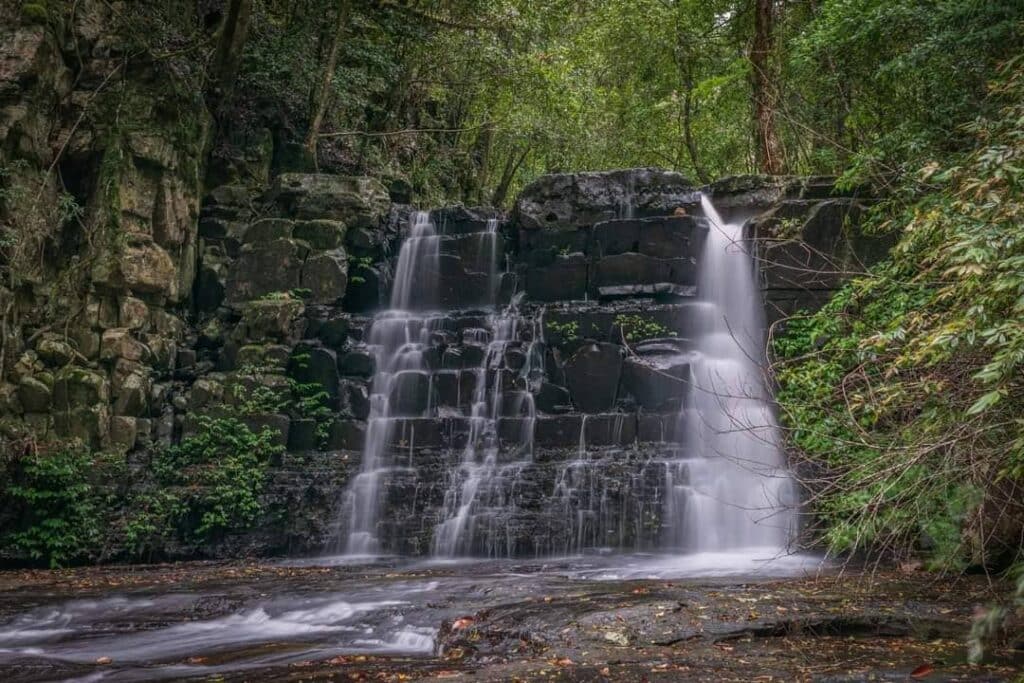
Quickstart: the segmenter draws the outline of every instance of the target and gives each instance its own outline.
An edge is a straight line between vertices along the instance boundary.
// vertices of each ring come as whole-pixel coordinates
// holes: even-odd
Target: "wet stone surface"
[[[946,582],[924,574],[827,572],[809,557],[756,561],[752,555],[634,556],[491,562],[329,564],[329,560],[285,563],[190,563],[133,568],[6,572],[0,575],[0,667],[8,681],[95,680],[423,680],[449,678],[486,681],[792,681],[1015,681],[1023,673],[1021,651],[995,648],[990,664],[967,667],[964,645],[975,607],[992,603],[1001,587],[975,577]],[[711,573],[733,573],[721,578],[693,578]]]

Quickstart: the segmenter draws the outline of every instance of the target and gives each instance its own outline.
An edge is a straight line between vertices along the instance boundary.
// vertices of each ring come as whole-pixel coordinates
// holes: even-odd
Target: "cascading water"
[[[710,225],[698,276],[700,322],[691,367],[691,398],[679,415],[683,443],[682,458],[666,464],[666,547],[688,551],[726,551],[756,547],[783,551],[794,533],[796,487],[785,466],[778,430],[761,364],[764,359],[763,316],[755,283],[754,262],[744,245],[743,222],[725,222],[707,197],[701,196],[702,209]]]
[[[701,201],[710,230],[700,257],[697,284],[699,300],[680,307],[698,318],[679,331],[695,342],[690,358],[691,385],[671,440],[680,445],[668,458],[644,449],[623,450],[622,427],[633,418],[619,406],[611,413],[579,416],[578,449],[567,460],[534,462],[535,394],[550,377],[545,371],[542,313],[522,313],[521,294],[503,309],[498,306],[500,237],[497,219],[481,223],[478,232],[438,235],[427,213],[416,213],[398,258],[390,309],[375,317],[365,338],[376,359],[362,468],[349,484],[343,516],[348,525],[336,549],[353,555],[381,553],[392,540],[379,537],[391,504],[383,502],[391,481],[414,481],[423,473],[413,424],[418,418],[443,419],[466,443],[443,470],[443,496],[438,498],[430,545],[433,556],[513,556],[527,549],[537,553],[579,553],[591,548],[656,549],[677,552],[723,552],[754,547],[782,551],[793,534],[795,487],[785,468],[768,389],[762,376],[763,320],[752,258],[744,248],[742,223],[724,222],[706,198]],[[440,312],[441,259],[473,249],[476,255],[465,261],[487,289],[477,301],[490,303],[490,313],[483,317],[478,310]],[[457,358],[479,357],[477,361],[448,365],[439,361],[450,346]],[[551,471],[547,493],[537,494],[538,475]],[[559,423],[548,414],[546,435]],[[528,536],[540,519],[548,527]],[[663,505],[659,516],[650,506]]]
[[[347,554],[369,554],[381,551],[376,528],[381,515],[381,493],[388,477],[400,468],[389,452],[399,418],[427,414],[430,406],[418,407],[415,397],[419,382],[431,382],[423,354],[438,316],[413,313],[436,306],[440,240],[427,212],[415,212],[411,219],[410,234],[401,247],[396,269],[390,309],[377,316],[372,323],[367,341],[375,356],[376,368],[371,387],[370,408],[361,470],[349,485],[346,502],[349,524],[343,548]]]
[[[475,392],[472,401],[469,438],[459,466],[448,474],[441,522],[435,527],[432,550],[435,556],[451,557],[479,551],[490,556],[511,556],[514,550],[505,529],[515,505],[515,488],[521,471],[532,459],[533,432],[536,415],[533,394],[527,389],[533,371],[543,372],[542,357],[536,352],[541,338],[539,323],[532,326],[525,352],[525,364],[515,373],[505,366],[506,350],[519,339],[522,320],[514,302],[504,313],[491,317],[490,324],[493,334],[482,363],[476,370]],[[504,448],[498,426],[503,418],[511,428],[512,435],[506,434]]]

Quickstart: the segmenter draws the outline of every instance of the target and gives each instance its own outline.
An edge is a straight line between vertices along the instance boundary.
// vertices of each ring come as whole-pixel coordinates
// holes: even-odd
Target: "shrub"
[[[78,443],[57,444],[51,449],[33,448],[27,453],[8,462],[6,489],[0,495],[9,502],[12,519],[9,530],[3,534],[3,544],[19,555],[47,563],[52,567],[98,555],[101,544],[105,503],[102,491],[90,477],[96,470],[100,458]]]
[[[198,430],[178,445],[159,451],[152,463],[153,484],[133,494],[125,530],[130,545],[136,553],[152,547],[167,536],[176,535],[184,541],[209,542],[225,532],[249,528],[263,509],[258,499],[264,487],[269,460],[283,449],[274,443],[274,433],[268,427],[256,434],[237,418],[198,417]]]

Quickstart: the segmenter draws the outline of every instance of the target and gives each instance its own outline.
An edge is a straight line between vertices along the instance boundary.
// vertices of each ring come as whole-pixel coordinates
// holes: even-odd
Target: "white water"
[[[425,394],[417,386],[432,379],[424,359],[424,352],[432,330],[440,317],[413,312],[436,307],[440,240],[427,212],[417,212],[411,218],[410,235],[402,244],[396,269],[390,309],[376,317],[371,326],[367,341],[375,356],[376,368],[371,387],[370,408],[361,470],[349,485],[345,507],[350,522],[343,550],[348,554],[363,555],[378,553],[380,549],[377,526],[382,512],[381,494],[390,476],[401,468],[390,452],[400,418],[429,414],[430,406],[416,405],[416,398]],[[402,439],[411,441],[410,435],[399,434]]]
[[[706,309],[691,368],[691,399],[680,415],[680,427],[684,436],[682,458],[666,464],[666,520],[669,524],[664,545],[675,550],[721,553],[746,548],[784,552],[795,531],[796,487],[785,466],[778,427],[762,370],[764,359],[764,322],[755,276],[755,265],[745,245],[742,222],[725,222],[707,197],[702,196],[702,208],[711,225],[700,264],[698,291]]]
[[[533,433],[536,416],[533,394],[526,389],[532,370],[542,371],[542,358],[536,353],[537,343],[541,341],[541,326],[535,322],[525,351],[526,361],[509,386],[505,386],[508,372],[503,368],[506,351],[519,337],[519,325],[523,322],[514,303],[502,315],[491,316],[490,325],[493,335],[481,366],[475,370],[476,378],[470,421],[470,434],[459,467],[448,475],[441,520],[434,528],[432,551],[433,556],[452,557],[480,551],[489,556],[511,556],[514,552],[509,535],[505,531],[515,500],[515,490],[521,471],[532,459]],[[498,426],[504,416],[518,433],[503,446]]]

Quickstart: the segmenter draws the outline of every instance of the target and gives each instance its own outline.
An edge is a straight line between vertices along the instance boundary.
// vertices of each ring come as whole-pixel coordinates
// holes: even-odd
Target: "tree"
[[[335,72],[339,50],[344,32],[350,18],[351,8],[350,0],[339,0],[334,34],[323,69],[316,95],[314,99],[313,111],[304,145],[308,156],[317,164],[317,141],[329,101],[331,92],[331,86]]]
[[[759,171],[772,175],[782,174],[785,168],[784,154],[776,123],[778,90],[778,83],[772,61],[774,46],[775,0],[754,0],[754,33],[750,51],[751,73],[754,110],[754,124],[756,143],[756,160]]]
[[[220,35],[212,69],[212,75],[217,89],[217,93],[222,101],[229,98],[238,74],[244,47],[248,36],[252,12],[252,0],[230,0],[227,11],[221,24]]]

